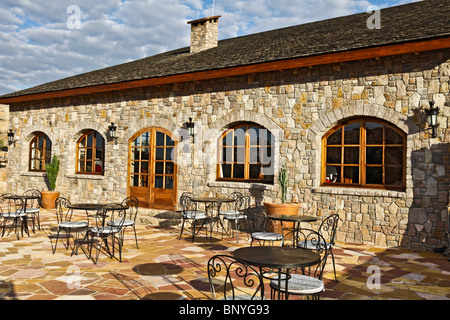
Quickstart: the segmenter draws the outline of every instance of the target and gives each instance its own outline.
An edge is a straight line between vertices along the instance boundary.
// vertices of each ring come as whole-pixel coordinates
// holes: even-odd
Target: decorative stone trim
[[[364,196],[373,197],[383,197],[402,198],[406,198],[406,191],[380,190],[373,189],[355,188],[331,187],[318,187],[312,189],[312,193],[321,193],[325,194],[344,195]]]
[[[213,181],[215,182],[210,182],[206,184],[210,187],[230,188],[235,189],[244,189],[248,190],[252,189],[267,190],[273,190],[274,186],[273,185],[269,185],[258,183],[247,183],[235,182],[217,181]]]
[[[102,180],[106,178],[103,176],[98,175],[94,175],[76,174],[66,174],[66,177],[72,179],[78,179],[95,180]]]

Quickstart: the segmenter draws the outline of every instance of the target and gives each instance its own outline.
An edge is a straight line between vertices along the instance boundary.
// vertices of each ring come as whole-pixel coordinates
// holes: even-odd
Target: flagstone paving
[[[56,233],[54,212],[42,210],[41,215],[41,229],[17,240],[14,234],[0,238],[0,299],[13,300],[124,300],[148,299],[155,300],[211,300],[206,270],[206,264],[209,258],[216,254],[227,254],[239,247],[250,245],[242,234],[238,244],[233,237],[222,237],[220,233],[215,234],[211,242],[201,234],[193,243],[187,232],[179,241],[179,227],[156,227],[137,223],[137,232],[140,249],[136,248],[132,231],[126,233],[122,263],[101,253],[97,265],[88,259],[82,248],[75,256],[59,242],[56,252],[52,254],[53,237]],[[412,300],[450,300],[450,263],[447,257],[437,253],[419,252],[396,248],[382,248],[366,245],[346,243],[338,243],[334,251],[339,282],[335,282],[331,262],[327,266],[324,278],[326,291],[321,294],[321,300],[384,300],[389,299]],[[291,299],[299,299],[292,295]]]

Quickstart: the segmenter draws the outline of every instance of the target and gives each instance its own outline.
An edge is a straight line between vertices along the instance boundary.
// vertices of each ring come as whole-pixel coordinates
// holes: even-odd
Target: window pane
[[[86,172],[90,172],[89,173],[93,172],[93,161],[86,161]]]
[[[82,160],[86,159],[86,149],[79,149],[79,159]]]
[[[166,146],[175,146],[175,142],[170,136],[166,135]]]
[[[345,147],[344,150],[344,163],[347,164],[359,164],[359,147]]]
[[[234,146],[245,146],[245,128],[243,127],[239,128],[234,130]]]
[[[250,151],[249,158],[251,163],[259,163],[260,161],[259,147],[249,147]]]
[[[341,128],[335,132],[327,138],[327,144],[330,145],[341,145],[342,143],[342,128]]]
[[[344,183],[357,184],[359,184],[359,168],[357,167],[344,167]]]
[[[165,160],[173,160],[173,156],[174,148],[166,148],[166,156]]]
[[[326,182],[341,182],[341,167],[339,166],[327,166],[326,169]]]
[[[254,146],[259,145],[261,144],[260,139],[260,129],[256,127],[250,127],[248,131],[249,133],[250,141],[250,145]]]
[[[386,135],[385,139],[385,143],[388,144],[403,144],[403,137],[396,131],[395,130],[388,127],[386,127],[385,130],[385,135]]]
[[[234,150],[230,147],[225,147],[223,148],[222,149],[222,162],[231,163],[233,158],[232,157],[232,150]]]
[[[388,185],[402,185],[403,183],[403,168],[401,167],[386,167],[385,172],[385,184]]]
[[[261,169],[261,165],[257,164],[251,164],[250,167],[249,178],[252,179],[259,179],[260,177]]]
[[[386,147],[385,150],[385,164],[399,164],[399,165],[403,164],[403,148],[401,147]]]
[[[88,160],[92,160],[93,158],[93,149],[87,149],[87,154],[86,159]]]
[[[382,167],[366,167],[366,183],[369,184],[382,184]]]
[[[381,147],[367,147],[366,150],[366,164],[382,164],[383,155],[382,152],[383,148]]]
[[[221,177],[224,178],[231,178],[231,169],[232,165],[230,164],[222,164],[221,167]]]
[[[242,164],[235,164],[233,170],[233,178],[242,179],[244,178],[244,165]]]
[[[86,147],[86,139],[87,141],[86,137],[83,137],[80,142],[80,147]]]
[[[79,161],[78,166],[78,171],[81,172],[85,172],[85,161]]]
[[[240,163],[244,163],[245,159],[245,148],[243,147],[235,147],[234,158],[234,162]]]
[[[367,122],[366,125],[366,144],[383,144],[383,125],[376,123],[371,122]]]
[[[326,162],[329,163],[341,163],[341,147],[328,147],[327,150]]]
[[[95,135],[96,141],[96,147],[99,148],[103,148],[104,146],[104,140],[102,136],[98,133],[96,131]]]
[[[344,137],[344,143],[347,144],[359,144],[360,142],[359,138],[360,136],[360,123],[358,122],[356,123],[350,124],[345,126]]]
[[[89,135],[88,133],[87,140],[87,147],[93,147],[93,135],[91,132]]]
[[[103,171],[103,164],[102,162],[98,157],[95,161],[95,172],[98,173],[102,173]]]
[[[233,142],[233,131],[229,131],[226,136],[222,139],[222,145],[225,146],[232,146]]]

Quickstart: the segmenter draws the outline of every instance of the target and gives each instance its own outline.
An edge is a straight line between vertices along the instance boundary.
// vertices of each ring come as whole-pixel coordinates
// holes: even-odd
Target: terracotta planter
[[[45,209],[55,209],[55,200],[59,197],[60,193],[61,192],[55,191],[41,191],[42,197],[42,207]]]
[[[276,203],[264,202],[264,207],[266,212],[268,216],[273,215],[297,215],[299,207],[300,207],[300,203]],[[282,233],[281,226],[281,222],[277,221],[272,221],[275,223],[269,223],[267,231],[271,232]],[[293,228],[293,223],[283,222],[284,228]]]

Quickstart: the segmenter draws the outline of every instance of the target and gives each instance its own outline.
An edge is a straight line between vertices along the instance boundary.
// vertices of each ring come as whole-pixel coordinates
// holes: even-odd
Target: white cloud
[[[104,0],[97,2],[90,0],[60,0],[56,1],[22,0],[1,0],[0,9],[0,95],[69,76],[137,59],[189,45],[190,30],[187,21],[212,15],[212,0]],[[219,23],[219,35],[221,39],[294,25],[359,12],[365,12],[367,7],[372,4],[381,5],[381,1],[345,0],[216,0],[214,14],[222,16]],[[67,22],[70,16],[67,12],[67,8],[72,5],[79,6],[81,13],[81,29],[69,29]],[[383,0],[383,4],[395,5],[406,0]]]

